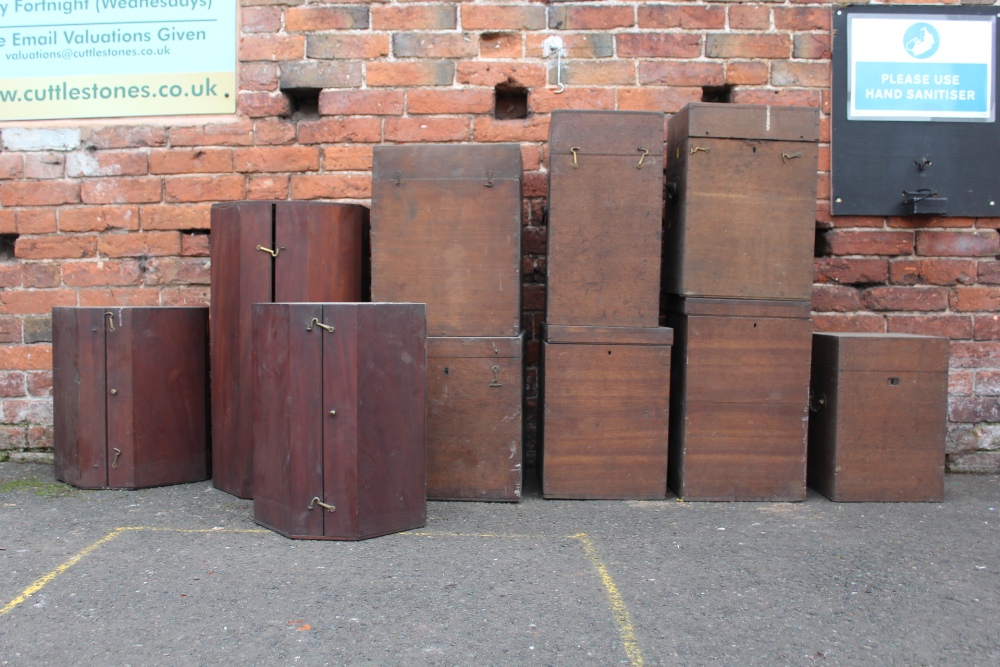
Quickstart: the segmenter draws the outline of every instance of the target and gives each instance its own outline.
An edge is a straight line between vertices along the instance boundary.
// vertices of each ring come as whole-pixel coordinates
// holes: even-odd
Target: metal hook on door
[[[116,331],[114,324],[114,313],[110,311],[105,311],[105,315],[108,319],[109,329],[112,333]]]
[[[310,502],[307,508],[308,510],[312,510],[317,505],[325,509],[330,512],[334,512],[336,508],[332,505],[322,502],[318,497],[314,497]]]
[[[111,466],[113,469],[117,469],[118,460],[122,452],[119,448],[113,448],[114,453],[115,452]]]
[[[312,318],[310,323],[305,330],[312,331],[314,326],[318,326],[323,329],[331,333],[335,330],[334,326],[327,325],[322,323],[316,318]]]
[[[282,246],[278,246],[274,249],[268,248],[261,245],[257,245],[255,250],[266,252],[272,256],[273,258],[277,257],[281,249],[285,248]]]

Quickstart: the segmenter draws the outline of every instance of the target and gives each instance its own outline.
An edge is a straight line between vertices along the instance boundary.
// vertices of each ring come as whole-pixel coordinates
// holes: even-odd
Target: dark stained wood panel
[[[550,141],[547,238],[547,287],[546,322],[555,325],[656,327],[658,320],[663,201],[662,152],[664,125],[662,113],[633,112],[555,111],[550,126]]]
[[[108,486],[115,488],[130,488],[135,486],[135,465],[137,452],[133,444],[135,440],[135,422],[134,405],[136,394],[133,385],[133,325],[132,308],[110,308],[105,330],[106,345],[107,411],[107,439],[109,463],[108,470]],[[147,354],[158,354],[159,350],[149,349]]]
[[[668,294],[664,300],[666,313],[684,315],[705,315],[710,316],[798,318],[807,319],[811,316],[811,301],[787,301],[720,298],[686,297]]]
[[[549,343],[562,343],[605,344],[613,340],[614,344],[647,345],[671,345],[673,341],[673,330],[667,327],[609,327],[569,326],[553,325],[545,323],[543,327],[543,336]]]
[[[677,127],[681,136],[743,139],[796,142],[815,142],[819,140],[819,116],[815,110],[793,107],[708,103],[691,103],[671,118],[670,122]]]

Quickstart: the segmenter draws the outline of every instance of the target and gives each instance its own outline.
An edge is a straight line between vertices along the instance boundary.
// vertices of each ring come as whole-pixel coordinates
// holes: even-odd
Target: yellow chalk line
[[[580,533],[569,537],[580,541],[586,554],[597,570],[604,587],[618,627],[620,637],[623,643],[631,667],[642,667],[644,663],[630,615],[607,568],[600,557],[590,537],[585,533]]]
[[[131,531],[163,531],[193,533],[206,533],[219,532],[234,533],[269,532],[265,530],[242,529],[180,529],[149,527],[140,527],[122,527],[116,528],[99,540],[88,546],[47,574],[34,581],[17,596],[0,609],[0,616],[4,615],[23,603],[31,596],[36,593],[58,576],[63,573],[89,554],[111,541],[124,532]]]

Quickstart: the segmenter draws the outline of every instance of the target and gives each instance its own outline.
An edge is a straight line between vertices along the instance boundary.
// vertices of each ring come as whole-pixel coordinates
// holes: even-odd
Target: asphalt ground
[[[429,503],[427,528],[358,542],[292,541],[253,523],[251,503],[216,490],[207,482],[137,491],[82,491],[57,483],[48,465],[0,463],[0,665],[290,665],[1000,665],[1000,476],[948,476],[943,504],[836,504],[812,493],[805,503],[683,503],[676,501],[545,501],[530,484],[522,504]]]

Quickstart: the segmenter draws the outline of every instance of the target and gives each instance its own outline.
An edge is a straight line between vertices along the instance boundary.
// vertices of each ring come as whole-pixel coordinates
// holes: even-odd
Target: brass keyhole
[[[492,366],[492,370],[494,377],[492,381],[489,386],[492,387],[500,387],[503,385],[499,381],[499,366]]]

